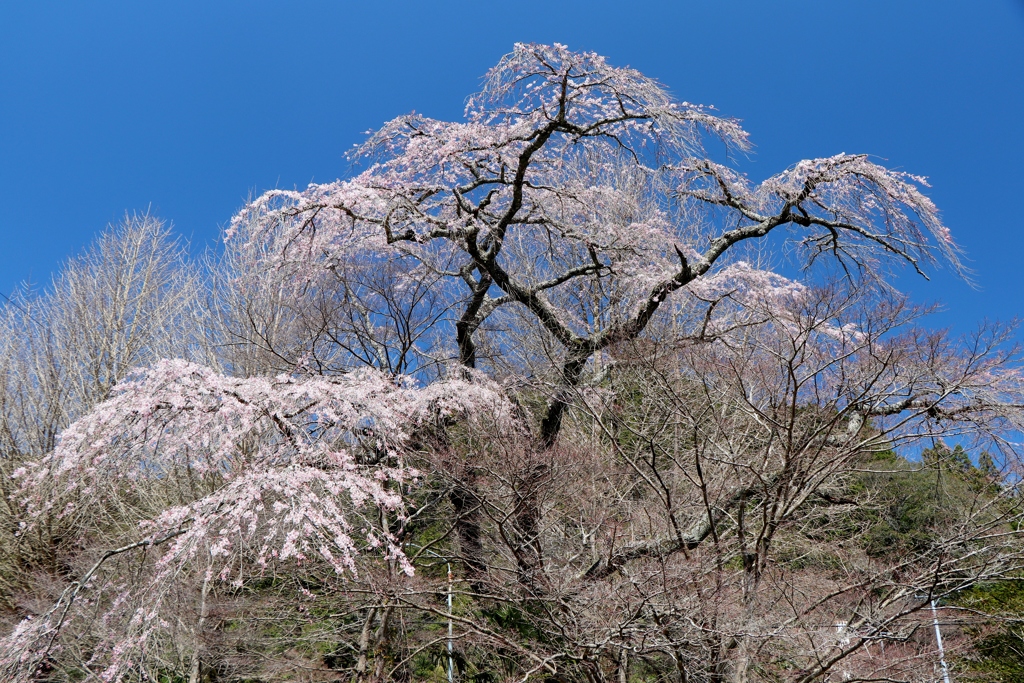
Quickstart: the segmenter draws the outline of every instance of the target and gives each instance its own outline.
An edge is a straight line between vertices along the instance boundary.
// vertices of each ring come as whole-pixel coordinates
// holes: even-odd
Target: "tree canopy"
[[[664,87],[636,71],[560,45],[518,45],[488,73],[460,123],[409,115],[389,121],[352,154],[361,169],[345,180],[256,196],[232,218],[222,250],[190,263],[157,220],[132,217],[42,293],[24,292],[7,311],[2,395],[4,599],[11,626],[0,644],[0,668],[10,680],[408,680],[709,681],[930,680],[937,655],[925,628],[937,599],[951,615],[972,592],[1021,575],[1023,506],[1019,494],[1019,433],[1024,423],[1024,376],[1010,327],[986,323],[965,340],[921,327],[927,313],[894,290],[888,275],[904,266],[923,274],[939,263],[960,272],[960,252],[917,176],[887,169],[859,153],[802,161],[759,183],[744,177],[733,161],[751,146],[738,121],[672,97]],[[83,335],[95,315],[114,321],[100,335]],[[969,651],[968,626],[950,645]]]

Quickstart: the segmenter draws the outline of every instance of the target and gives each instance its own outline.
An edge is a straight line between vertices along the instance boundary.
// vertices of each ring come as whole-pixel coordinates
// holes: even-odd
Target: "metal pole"
[[[449,566],[449,683],[452,683],[455,678],[455,660],[452,656],[452,562],[447,563]],[[942,667],[946,667],[945,663],[943,663]],[[935,609],[934,602],[932,608]],[[940,642],[939,647],[943,647]],[[948,678],[945,683],[949,683]]]
[[[936,603],[933,598],[930,603],[933,616],[933,624],[940,657],[940,662],[943,674],[943,679],[944,683],[950,683],[949,671],[944,656],[944,648],[940,630],[939,622],[937,616]]]

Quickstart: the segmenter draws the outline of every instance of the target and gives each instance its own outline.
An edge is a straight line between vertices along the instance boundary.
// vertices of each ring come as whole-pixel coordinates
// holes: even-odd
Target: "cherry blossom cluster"
[[[338,377],[229,377],[183,360],[165,360],[119,384],[113,397],[65,430],[52,454],[17,472],[27,519],[22,534],[49,519],[86,515],[101,525],[105,517],[116,527],[118,511],[130,508],[143,517],[151,506],[157,513],[144,520],[130,548],[160,547],[147,580],[122,596],[108,610],[109,621],[122,620],[116,649],[100,647],[95,659],[105,662],[104,680],[116,680],[164,627],[159,606],[180,577],[205,569],[215,579],[240,584],[245,575],[282,562],[324,562],[340,574],[356,572],[355,557],[362,552],[379,552],[410,574],[413,570],[393,536],[379,524],[380,513],[403,516],[403,489],[415,484],[416,473],[405,464],[405,443],[420,428],[451,420],[512,422],[512,407],[498,387],[479,374],[472,374],[419,387],[411,380],[365,369]],[[54,647],[60,629],[75,618],[74,597],[89,586],[76,582],[48,614],[28,618],[0,643],[0,671],[25,673]],[[194,479],[193,500],[184,503],[146,502],[163,481],[180,480],[185,472]],[[137,595],[146,595],[146,608],[122,613]]]
[[[252,240],[274,239],[278,264],[301,264],[305,268],[334,268],[358,260],[413,258],[442,278],[446,301],[457,302],[482,280],[467,279],[476,269],[507,295],[488,294],[484,313],[512,300],[536,308],[543,299],[560,312],[562,327],[583,335],[616,323],[633,330],[674,290],[744,257],[739,245],[785,225],[798,237],[809,262],[826,256],[870,278],[881,274],[883,260],[902,261],[920,270],[938,255],[959,270],[958,250],[932,202],[921,192],[924,178],[886,169],[860,154],[805,160],[757,185],[707,152],[703,141],[718,137],[732,151],[749,148],[747,135],[735,120],[715,115],[710,108],[674,100],[660,84],[628,67],[614,67],[598,54],[571,51],[563,45],[518,44],[486,75],[481,91],[468,100],[465,122],[444,122],[413,114],[389,121],[351,154],[369,165],[357,176],[296,191],[271,191],[256,199],[235,216],[229,234]],[[579,309],[596,297],[602,301],[601,322]]]
[[[309,261],[328,267],[357,258],[372,258],[390,245],[390,253],[410,253],[444,272],[457,254],[479,250],[496,255],[505,246],[506,267],[536,286],[560,278],[567,267],[591,274],[620,276],[619,286],[630,284],[629,298],[644,294],[677,266],[674,244],[688,244],[694,236],[681,233],[664,201],[661,155],[698,152],[703,135],[717,135],[739,149],[747,147],[746,135],[735,121],[710,114],[704,107],[674,101],[661,86],[633,69],[614,67],[594,53],[574,53],[561,46],[519,45],[487,75],[483,90],[469,101],[466,123],[449,123],[411,114],[388,122],[353,153],[356,158],[370,158],[371,166],[350,180],[311,185],[304,191],[271,191],[256,199],[235,216],[227,235],[262,240],[273,234],[282,262]]]

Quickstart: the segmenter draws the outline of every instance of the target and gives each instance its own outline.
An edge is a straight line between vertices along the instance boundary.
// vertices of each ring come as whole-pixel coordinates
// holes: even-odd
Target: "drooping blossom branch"
[[[106,554],[62,596],[56,607],[41,617],[28,619],[0,645],[5,672],[28,677],[54,646],[62,626],[74,616],[73,603],[106,559],[130,550],[162,547],[145,582],[134,590],[147,597],[147,609],[126,615],[125,638],[98,650],[94,660],[106,663],[105,677],[112,680],[144,654],[146,640],[162,629],[161,603],[179,577],[203,568],[216,579],[240,584],[250,567],[257,572],[270,563],[320,561],[340,574],[357,572],[355,558],[360,552],[379,551],[407,574],[413,571],[391,531],[379,522],[381,514],[403,516],[403,488],[414,483],[416,474],[406,466],[403,448],[416,429],[450,419],[510,421],[512,408],[500,391],[483,377],[435,382],[427,387],[367,369],[339,377],[231,378],[186,361],[163,361],[116,387],[115,395],[64,431],[54,452],[19,472],[26,519],[21,533],[30,534],[46,520],[85,516],[119,534],[133,520],[141,517],[140,538]],[[183,473],[190,488],[182,490]]]

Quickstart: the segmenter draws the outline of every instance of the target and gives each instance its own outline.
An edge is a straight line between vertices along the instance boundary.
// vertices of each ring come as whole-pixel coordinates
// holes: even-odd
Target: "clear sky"
[[[977,290],[940,271],[929,283],[907,276],[899,284],[921,301],[943,301],[947,311],[933,322],[966,330],[983,317],[1005,319],[1024,314],[1024,20],[1023,0],[735,1],[417,2],[288,1],[64,2],[0,2],[0,292],[9,292],[22,280],[44,285],[59,264],[126,211],[152,209],[200,248],[211,242],[249,193],[331,180],[347,173],[343,155],[369,129],[411,109],[439,119],[456,120],[482,74],[518,41],[557,42],[605,54],[613,64],[630,65],[663,82],[682,100],[715,105],[722,114],[742,119],[757,148],[743,168],[757,181],[805,157],[864,152],[881,157],[888,165],[930,177],[933,197],[976,272]]]

